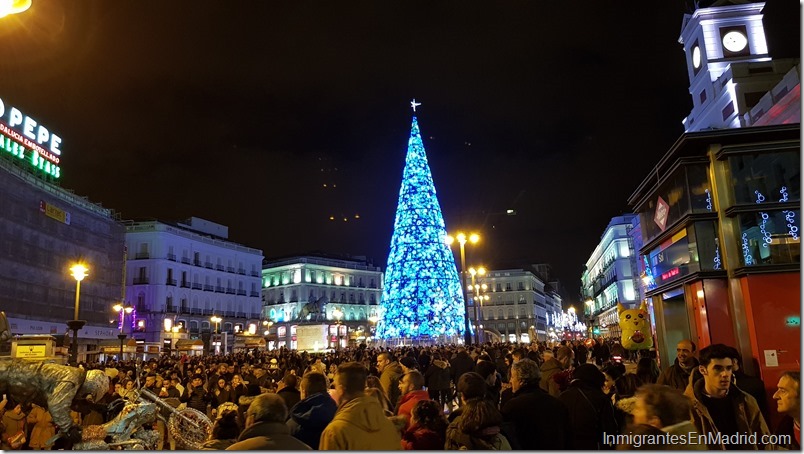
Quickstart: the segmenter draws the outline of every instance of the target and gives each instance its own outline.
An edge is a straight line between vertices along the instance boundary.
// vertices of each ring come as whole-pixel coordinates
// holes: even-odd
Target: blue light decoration
[[[715,240],[715,253],[713,261],[713,269],[716,270],[720,270],[722,265],[722,261],[719,248],[719,238],[715,237],[714,242]]]
[[[464,302],[454,256],[446,243],[446,229],[416,118],[414,115],[410,135],[387,264],[381,301],[382,317],[377,324],[376,337],[383,340],[405,338],[428,339],[435,343],[439,337],[461,336],[464,331]]]
[[[794,241],[798,239],[798,228],[795,223],[795,213],[791,210],[783,210],[782,212],[787,222],[788,231],[788,235],[790,235]],[[786,186],[783,186],[780,190],[781,198],[778,202],[787,202],[789,198]]]
[[[706,206],[707,210],[711,212],[713,208],[712,199],[712,197],[709,188],[705,189],[706,197]]]
[[[742,246],[744,261],[744,265],[754,265],[753,258],[750,252],[749,242],[748,238],[747,233],[743,232],[742,237]]]

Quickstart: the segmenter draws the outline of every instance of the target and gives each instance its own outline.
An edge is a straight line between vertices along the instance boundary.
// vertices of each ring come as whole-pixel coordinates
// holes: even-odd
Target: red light
[[[678,275],[680,271],[678,267],[676,267],[661,275],[661,280],[666,280],[671,277]]]

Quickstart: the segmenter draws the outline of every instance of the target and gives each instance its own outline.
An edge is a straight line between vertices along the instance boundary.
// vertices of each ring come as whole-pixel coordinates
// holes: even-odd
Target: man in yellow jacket
[[[338,409],[333,419],[321,434],[319,450],[401,450],[401,435],[390,420],[385,416],[382,406],[376,399],[365,394],[366,380],[369,373],[362,364],[355,362],[349,362],[339,366],[335,380],[335,397],[338,402]]]

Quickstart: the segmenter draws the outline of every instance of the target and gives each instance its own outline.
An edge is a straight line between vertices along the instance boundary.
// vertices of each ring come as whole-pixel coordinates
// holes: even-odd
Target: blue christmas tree
[[[438,336],[461,336],[464,330],[464,303],[454,257],[445,241],[446,229],[416,118],[414,115],[410,136],[387,265],[381,304],[384,310],[382,319],[378,322],[376,334],[379,339],[389,339],[406,337],[417,338],[428,336],[434,342]]]

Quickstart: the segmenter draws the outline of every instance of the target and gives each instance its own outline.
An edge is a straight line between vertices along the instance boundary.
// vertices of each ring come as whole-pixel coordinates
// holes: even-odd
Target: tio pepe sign
[[[32,168],[53,178],[59,179],[60,175],[61,143],[62,139],[39,123],[33,118],[24,114],[20,109],[6,104],[0,97],[0,154],[9,154],[13,157],[28,163]]]

